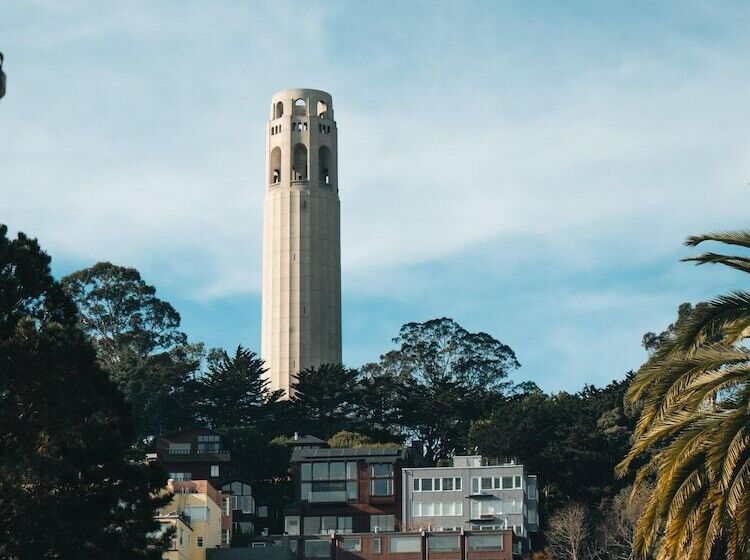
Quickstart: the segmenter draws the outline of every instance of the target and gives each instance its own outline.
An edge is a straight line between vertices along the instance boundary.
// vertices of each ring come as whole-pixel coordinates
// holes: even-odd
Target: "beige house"
[[[231,509],[229,500],[222,496],[221,492],[212,487],[210,483],[204,480],[182,481],[169,480],[167,490],[174,494],[172,501],[154,516],[162,527],[162,532],[174,527],[174,532],[169,549],[163,553],[162,558],[166,560],[206,560],[206,550],[229,546],[231,538]]]

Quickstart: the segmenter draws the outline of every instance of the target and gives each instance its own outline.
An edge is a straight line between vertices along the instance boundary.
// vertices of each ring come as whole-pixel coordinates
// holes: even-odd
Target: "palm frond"
[[[715,241],[731,245],[741,246],[750,248],[750,232],[739,230],[731,230],[724,232],[713,232],[701,235],[692,236],[688,237],[684,243],[687,246],[694,247],[706,241]]]

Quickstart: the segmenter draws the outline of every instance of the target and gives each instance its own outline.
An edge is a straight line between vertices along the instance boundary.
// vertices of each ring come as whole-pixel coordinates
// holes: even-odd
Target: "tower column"
[[[337,131],[331,96],[325,92],[309,89],[288,89],[273,95],[267,131],[266,192],[264,206],[262,322],[261,355],[265,362],[271,390],[283,389],[289,398],[293,393],[294,377],[298,371],[323,363],[341,363],[340,216],[337,176]]]

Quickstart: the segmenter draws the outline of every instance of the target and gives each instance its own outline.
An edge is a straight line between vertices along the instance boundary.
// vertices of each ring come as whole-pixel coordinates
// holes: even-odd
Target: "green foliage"
[[[62,286],[78,306],[80,327],[91,337],[101,365],[118,385],[133,407],[138,441],[167,431],[189,425],[193,414],[192,405],[191,381],[203,358],[203,345],[189,345],[185,334],[179,330],[180,316],[170,304],[156,297],[156,289],[144,281],[137,270],[102,262],[62,278]]]
[[[654,491],[650,495],[635,535],[635,551],[641,555],[657,552],[659,560],[690,558],[706,560],[717,558],[736,560],[750,557],[750,495],[747,491],[750,480],[750,352],[746,346],[750,325],[750,293],[737,292],[721,296],[695,309],[658,346],[636,375],[628,391],[627,400],[641,409],[631,449],[618,468],[622,476],[639,460],[646,462],[637,470],[635,489],[642,488],[651,477],[655,479]],[[750,247],[750,232],[729,232],[693,237],[686,242],[691,246],[710,240],[746,247]],[[706,254],[689,259],[700,264],[717,262],[748,273],[747,257]]]
[[[95,350],[76,325],[75,308],[49,273],[49,257],[42,252],[37,242],[21,234],[14,240],[8,239],[5,225],[0,230],[0,429],[0,556],[11,560],[31,558],[130,559],[161,558],[160,548],[146,537],[159,526],[152,519],[153,509],[169,502],[170,496],[156,497],[154,493],[166,484],[166,474],[158,467],[128,461],[125,457],[133,436],[129,410],[120,392],[97,364]]]

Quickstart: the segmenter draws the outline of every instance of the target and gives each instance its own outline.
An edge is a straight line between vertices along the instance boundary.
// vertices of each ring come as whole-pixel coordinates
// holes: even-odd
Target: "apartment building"
[[[250,547],[209,551],[208,560],[440,560],[517,560],[520,556],[520,544],[511,530],[493,530],[478,532],[422,532],[343,534],[324,536],[272,536],[254,541]]]
[[[454,531],[462,530],[479,532],[508,529],[525,541],[530,534],[539,530],[537,477],[528,473],[523,465],[511,460],[491,462],[479,456],[455,456],[450,467],[408,468],[402,469],[402,517],[405,530]]]
[[[206,428],[194,428],[187,430],[171,433],[157,439],[155,443],[154,452],[147,455],[147,460],[155,460],[161,462],[169,474],[170,479],[177,480],[208,480],[214,488],[220,488],[222,482],[226,477],[226,470],[231,458],[229,452],[223,448],[220,435]]]
[[[309,535],[379,531],[397,531],[401,529],[401,465],[404,453],[402,448],[363,447],[359,448],[329,448],[326,443],[306,435],[304,445],[292,445],[291,467],[294,495],[294,501],[284,508],[284,532],[290,535]]]
[[[234,534],[240,532],[252,537],[254,530],[254,524],[256,517],[256,505],[251,485],[245,481],[239,480],[234,480],[222,486],[222,492],[224,496],[224,500],[228,500],[230,503],[224,506],[230,508],[232,512],[232,528]]]

